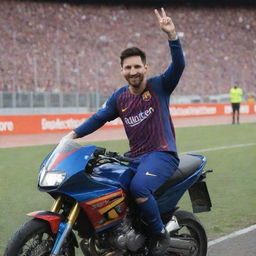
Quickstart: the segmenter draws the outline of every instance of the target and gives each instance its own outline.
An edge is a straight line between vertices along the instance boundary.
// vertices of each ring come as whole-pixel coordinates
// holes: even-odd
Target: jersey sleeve
[[[164,90],[171,94],[172,92],[176,87],[182,74],[185,67],[185,61],[181,45],[179,39],[178,39],[174,41],[169,41],[169,45],[171,53],[172,61],[170,65],[166,71],[161,75],[162,81],[162,85]]]
[[[103,105],[99,110],[83,123],[78,127],[74,129],[79,138],[87,135],[95,131],[101,127],[108,121],[109,121],[113,120],[119,116],[118,113],[116,105],[116,99],[117,95],[115,92]]]

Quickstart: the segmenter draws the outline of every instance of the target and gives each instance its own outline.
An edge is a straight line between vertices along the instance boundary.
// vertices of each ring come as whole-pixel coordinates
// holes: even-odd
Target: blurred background
[[[166,37],[160,30],[153,10],[162,6],[166,9],[167,14],[171,16],[175,25],[182,43],[186,59],[186,68],[181,80],[172,97],[172,103],[229,102],[228,92],[235,83],[244,90],[244,100],[254,100],[256,89],[256,11],[254,1],[245,0],[241,1],[194,1],[190,0],[176,1],[45,1],[16,1],[0,0],[0,114],[9,114],[14,112],[19,114],[42,113],[82,113],[93,111],[99,107],[114,90],[125,84],[120,72],[119,54],[125,47],[138,46],[146,52],[150,69],[149,76],[158,75],[166,69],[170,61],[170,57]]]

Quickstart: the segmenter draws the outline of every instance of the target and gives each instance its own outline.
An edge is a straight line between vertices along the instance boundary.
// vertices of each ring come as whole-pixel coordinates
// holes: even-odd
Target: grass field
[[[256,204],[255,200],[256,194],[256,123],[249,124],[209,126],[204,127],[182,128],[176,128],[178,148],[179,152],[188,152],[204,149],[201,153],[208,158],[207,169],[213,169],[214,173],[208,175],[207,182],[213,205],[212,212],[198,214],[206,229],[210,240],[251,225],[256,223]],[[37,182],[38,168],[43,158],[53,147],[53,144],[48,146],[37,146],[0,149],[0,171],[1,175],[0,184],[0,255],[2,255],[7,242],[13,232],[27,219],[26,213],[36,210],[48,210],[52,203],[52,199],[46,194],[37,191]],[[120,141],[98,142],[93,144],[104,146],[110,150],[117,151],[121,153],[127,151],[128,147],[127,141],[121,140]],[[178,205],[185,210],[191,210],[191,205],[187,193]],[[233,145],[239,145],[241,146],[229,147]]]

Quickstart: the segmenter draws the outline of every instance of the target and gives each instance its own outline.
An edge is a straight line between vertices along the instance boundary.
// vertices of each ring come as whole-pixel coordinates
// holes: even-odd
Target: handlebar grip
[[[119,161],[124,162],[128,162],[128,163],[133,161],[133,159],[131,158],[120,155],[116,152],[108,151],[106,151],[104,155],[107,157],[113,158]]]
[[[116,157],[117,159],[124,162],[128,162],[129,163],[133,161],[133,159],[128,157],[118,155],[120,156]]]
[[[101,147],[97,147],[94,153],[95,156],[101,155],[105,155],[106,149],[106,148]]]

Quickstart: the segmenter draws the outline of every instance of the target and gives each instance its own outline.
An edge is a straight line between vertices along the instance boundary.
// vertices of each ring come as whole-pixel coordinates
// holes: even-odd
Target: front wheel
[[[207,236],[204,228],[200,221],[196,216],[189,212],[183,211],[179,210],[181,211],[176,211],[174,214],[178,221],[180,228],[177,232],[171,234],[171,238],[177,238],[181,240],[188,241],[193,245],[193,247],[190,252],[183,253],[175,252],[170,248],[169,253],[165,254],[168,255],[183,256],[206,256],[207,254],[207,246],[208,248]]]
[[[32,219],[26,223],[18,229],[9,242],[7,246],[5,251],[4,256],[49,256],[53,247],[55,240],[56,235],[52,232],[48,223],[44,221],[37,219]],[[63,248],[60,255],[63,256],[75,256],[75,250],[73,245],[68,243],[64,243]]]

